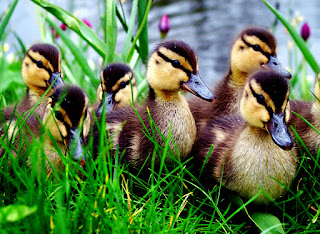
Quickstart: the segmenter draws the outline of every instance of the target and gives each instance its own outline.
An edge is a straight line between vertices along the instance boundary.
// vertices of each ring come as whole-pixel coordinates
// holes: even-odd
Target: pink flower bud
[[[305,40],[303,41],[307,41],[310,35],[310,28],[308,24],[309,23],[304,23],[301,29],[301,34],[300,32],[301,37]]]
[[[91,22],[87,19],[84,19],[82,20],[84,24],[85,23],[89,28],[92,28]]]
[[[67,24],[66,26],[63,22],[59,27],[64,31],[67,29]]]
[[[159,27],[158,25],[160,32],[162,40],[163,39],[165,38],[167,34],[170,29],[169,19],[167,15],[166,14],[162,16],[159,23]]]

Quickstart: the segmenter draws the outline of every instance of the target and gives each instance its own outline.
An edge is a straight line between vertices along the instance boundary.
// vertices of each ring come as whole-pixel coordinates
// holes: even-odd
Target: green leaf
[[[66,25],[86,41],[100,56],[105,57],[107,49],[105,44],[86,24],[79,20],[71,14],[65,10],[46,1],[42,0],[30,0],[32,1],[53,15]]]
[[[273,234],[284,233],[284,231],[282,227],[282,225],[278,218],[273,215],[268,213],[254,212],[251,216],[254,221],[262,231],[261,233],[268,234]]]
[[[140,25],[136,36],[133,42],[128,54],[127,61],[128,62],[130,61],[134,53],[135,46],[143,31],[145,26],[146,26],[147,22],[148,14],[151,8],[152,2],[153,1],[148,1],[148,4],[146,9],[145,14],[142,21]],[[140,47],[140,51],[142,46],[146,46],[141,44]]]
[[[149,50],[148,41],[149,43],[148,36],[148,26],[142,24],[148,24],[148,21],[144,22],[144,17],[148,17],[147,7],[148,5],[148,1],[140,1],[138,7],[138,27],[142,26],[142,29],[141,34],[139,38],[140,50],[140,55],[143,63],[146,65],[148,61],[149,54]]]
[[[0,41],[2,40],[4,35],[6,34],[4,33],[8,23],[15,8],[19,0],[15,0],[12,4],[9,9],[0,26]]]
[[[23,205],[7,205],[9,206],[2,207],[0,210],[0,223],[11,222],[15,222],[19,221],[24,218],[33,214],[37,211],[37,207],[35,206],[31,207]]]
[[[82,70],[90,79],[90,80],[94,80],[96,79],[96,75],[95,74],[90,67],[87,61],[87,59],[85,55],[82,51],[73,41],[67,34],[63,32],[63,30],[58,27],[52,20],[50,20],[48,16],[44,16],[46,21],[50,24],[49,25],[55,29],[61,37],[65,45],[72,53],[75,59],[79,64],[81,66]]]
[[[292,37],[296,44],[297,45],[312,69],[317,75],[319,72],[319,66],[317,62],[310,51],[305,42],[302,38],[297,32],[293,26],[291,26],[290,22],[276,9],[266,0],[263,0],[263,1],[267,6],[275,15],[282,23],[286,28]]]
[[[128,28],[126,40],[123,48],[122,55],[122,59],[125,61],[127,61],[128,54],[130,47],[130,43],[132,38],[134,26],[135,26],[135,21],[137,13],[138,5],[138,0],[134,0],[132,4],[132,6],[130,18],[129,28]]]
[[[117,30],[116,11],[116,2],[113,0],[108,0],[106,4],[107,9],[106,10],[106,27],[105,25],[106,33],[106,50],[105,63],[108,64],[112,62],[113,62],[117,38]]]

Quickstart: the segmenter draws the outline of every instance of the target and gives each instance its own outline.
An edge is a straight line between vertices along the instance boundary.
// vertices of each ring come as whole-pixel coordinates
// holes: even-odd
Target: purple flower
[[[84,23],[90,28],[92,28],[92,26],[91,22],[87,19],[82,19],[83,23]]]
[[[301,37],[305,40],[303,41],[307,41],[310,35],[310,28],[308,24],[309,23],[304,23],[301,29],[301,34],[300,32]]]
[[[167,34],[170,29],[169,19],[167,15],[166,14],[162,16],[159,23],[159,27],[158,25],[160,32],[162,40],[163,39],[165,38]]]
[[[56,38],[59,38],[60,37],[58,33],[57,33],[53,27],[51,27],[51,31],[52,35]],[[59,27],[64,31],[67,29],[67,25],[66,25],[62,23]]]

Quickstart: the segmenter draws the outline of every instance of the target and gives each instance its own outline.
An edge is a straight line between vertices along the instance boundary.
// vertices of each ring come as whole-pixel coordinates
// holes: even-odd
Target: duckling
[[[131,69],[128,65],[120,63],[113,63],[105,67],[101,73],[101,82],[97,90],[97,95],[100,103],[96,110],[96,115],[100,116],[104,106],[106,113],[110,113],[115,107],[120,107],[127,106],[135,100],[137,96],[137,91],[135,78],[133,73]],[[103,97],[104,93],[106,96],[103,102]]]
[[[169,145],[170,149],[174,152],[175,156],[183,161],[189,154],[196,138],[196,128],[194,119],[190,111],[188,103],[183,95],[180,94],[180,90],[184,89],[201,98],[208,101],[213,101],[215,97],[202,81],[198,72],[198,60],[195,51],[187,44],[181,41],[175,40],[169,40],[159,44],[153,52],[148,62],[147,74],[146,74],[150,89],[145,105],[136,109],[146,127],[145,129],[132,107],[124,108],[120,108],[107,115],[107,130],[112,136],[114,151],[119,147],[120,152],[124,154],[124,160],[128,161],[132,167],[140,167],[153,152],[155,147],[154,143],[148,137],[152,137],[152,128],[155,133],[155,140],[161,147],[165,148],[165,141],[162,139],[168,137],[169,132],[171,132],[171,140]],[[96,126],[94,132],[94,145],[99,145],[100,135]],[[147,160],[146,165],[150,164],[151,160]],[[148,116],[150,115],[154,123],[154,125]],[[155,124],[161,133],[156,130]]]
[[[295,175],[297,162],[295,155],[297,151],[293,146],[293,139],[289,133],[286,123],[288,122],[290,115],[290,108],[288,100],[289,96],[289,85],[284,77],[273,71],[262,71],[253,74],[244,87],[240,103],[240,111],[241,115],[229,115],[218,118],[208,123],[205,131],[201,132],[196,142],[192,153],[195,157],[196,165],[201,167],[206,160],[211,146],[213,145],[213,149],[205,166],[205,177],[218,183],[221,181],[224,186],[230,190],[234,191],[244,198],[249,199],[256,195],[261,188],[264,192],[259,195],[254,201],[257,204],[268,204],[271,200],[263,193],[267,193],[274,200],[286,192],[286,187],[290,187]],[[288,151],[292,148],[292,152]]]
[[[238,112],[239,101],[241,98],[241,92],[248,79],[253,73],[263,69],[270,69],[276,71],[287,78],[291,77],[290,73],[284,69],[277,57],[277,46],[275,37],[268,31],[262,28],[256,27],[249,27],[241,32],[232,45],[230,56],[230,67],[228,73],[216,86],[213,92],[216,93],[217,101],[212,104],[206,104],[200,100],[192,99],[189,101],[191,110],[197,123],[198,130],[201,131],[201,126],[205,125],[206,122],[223,115],[232,114]]]
[[[17,107],[11,106],[3,110],[2,111],[1,122],[7,122],[7,124],[11,123],[13,127],[16,113],[23,114],[31,109],[39,100],[53,82],[55,82],[52,87],[52,89],[46,94],[46,98],[52,93],[54,89],[64,84],[61,75],[61,56],[59,51],[54,45],[48,44],[42,43],[44,44],[35,44],[31,46],[28,50],[24,59],[22,63],[22,75],[23,79],[27,86],[27,92],[25,97],[18,103]],[[13,117],[13,122],[8,121]]]
[[[25,124],[20,131],[25,131],[28,141],[32,141],[33,138],[42,138],[45,145],[44,151],[47,157],[48,161],[45,161],[46,171],[47,172],[51,171],[51,165],[61,168],[61,159],[59,153],[55,149],[55,145],[58,146],[62,154],[66,154],[73,145],[72,158],[77,159],[83,159],[82,150],[83,136],[88,134],[91,122],[90,117],[87,113],[88,105],[88,98],[81,88],[74,86],[59,86],[48,98],[47,106],[37,106],[32,113],[26,120]],[[13,137],[10,141],[18,148],[25,147],[26,138]],[[40,158],[37,167],[39,170],[41,167],[41,160]],[[76,135],[80,133],[80,137]]]
[[[48,100],[48,105],[43,117],[43,123],[53,137],[63,154],[69,151],[70,147],[73,147],[73,153],[72,158],[78,160],[83,159],[84,156],[82,151],[82,147],[84,140],[84,136],[88,135],[91,122],[90,116],[88,113],[88,105],[89,101],[88,98],[81,88],[74,86],[64,86],[56,89],[50,96]],[[46,154],[48,159],[52,165],[56,165],[60,160],[59,154],[54,150],[51,149],[54,148],[53,142],[47,136],[46,141]],[[49,164],[46,164],[47,170],[48,171]]]

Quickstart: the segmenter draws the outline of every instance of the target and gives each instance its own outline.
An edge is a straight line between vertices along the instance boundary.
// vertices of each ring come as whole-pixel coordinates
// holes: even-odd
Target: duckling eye
[[[257,44],[253,45],[252,46],[253,50],[257,51],[261,51],[261,47]]]
[[[119,86],[120,90],[121,89],[125,88],[126,84],[126,82],[122,81]]]
[[[173,67],[177,68],[181,66],[181,63],[177,60],[173,60],[172,63]]]
[[[42,62],[43,61],[37,61],[36,64],[38,68],[44,68],[44,66]]]
[[[61,112],[57,111],[55,111],[55,115],[56,119],[63,122],[63,116]]]
[[[263,95],[260,94],[259,96],[258,94],[256,98],[258,103],[262,105],[265,103],[265,99]]]

